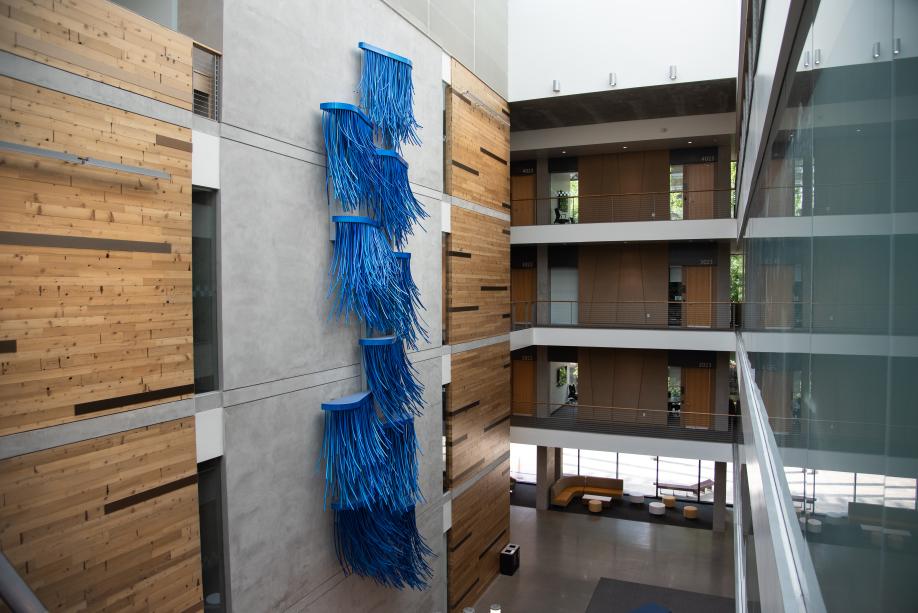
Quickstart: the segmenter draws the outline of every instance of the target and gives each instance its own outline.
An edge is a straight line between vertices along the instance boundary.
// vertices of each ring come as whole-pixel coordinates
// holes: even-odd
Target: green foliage
[[[732,302],[742,302],[744,293],[744,277],[743,254],[732,254],[730,260],[730,294]]]

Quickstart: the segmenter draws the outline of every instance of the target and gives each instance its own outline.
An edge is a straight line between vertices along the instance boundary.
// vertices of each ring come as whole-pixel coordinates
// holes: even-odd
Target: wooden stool
[[[598,513],[602,510],[602,505],[601,501],[597,500],[589,500],[588,507],[589,511],[593,513]]]
[[[696,506],[688,505],[683,508],[683,514],[684,518],[689,519],[697,519],[698,515],[698,509]]]
[[[675,495],[662,495],[662,501],[666,508],[675,508]]]

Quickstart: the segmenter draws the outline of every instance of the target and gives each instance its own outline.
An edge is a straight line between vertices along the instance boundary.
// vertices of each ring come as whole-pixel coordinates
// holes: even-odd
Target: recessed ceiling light
[[[629,148],[626,146],[621,147],[624,149],[625,149]]]
[[[562,150],[561,153],[564,154],[566,153],[566,150]]]
[[[692,144],[694,142],[692,141],[688,141],[687,140],[688,144]]]

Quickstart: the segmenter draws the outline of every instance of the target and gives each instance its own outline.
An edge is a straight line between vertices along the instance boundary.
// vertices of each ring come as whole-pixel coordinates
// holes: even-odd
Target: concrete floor
[[[733,597],[734,577],[731,527],[724,533],[664,525],[511,506],[511,541],[521,546],[520,570],[512,577],[499,575],[477,603],[476,611],[487,612],[491,603],[500,603],[506,613],[584,613],[600,577],[622,580],[729,597]]]

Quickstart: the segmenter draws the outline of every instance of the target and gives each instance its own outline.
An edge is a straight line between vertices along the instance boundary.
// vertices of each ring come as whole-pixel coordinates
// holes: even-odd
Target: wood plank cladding
[[[503,366],[509,361],[509,342],[505,342],[452,355],[452,381],[447,388],[446,440],[449,447],[447,458],[447,484],[450,489],[455,488],[509,450],[509,421],[511,396],[510,369]]]
[[[0,48],[8,52],[188,110],[192,109],[192,40],[106,0],[7,0],[0,4]]]
[[[452,500],[452,526],[447,536],[448,576],[448,605],[451,612],[461,611],[464,607],[473,606],[499,572],[499,552],[510,541],[509,510],[509,459],[501,463],[470,488]]]
[[[451,344],[509,333],[510,320],[501,316],[510,312],[510,253],[509,238],[502,232],[510,226],[506,221],[459,207],[453,206],[451,210],[451,227],[447,299],[448,339]]]
[[[0,461],[0,546],[18,572],[49,610],[132,610],[181,611],[202,609],[202,598],[194,419],[186,418],[24,455]]]
[[[502,204],[510,202],[509,153],[509,125],[497,119],[478,105],[483,104],[490,110],[506,119],[509,113],[507,103],[457,61],[453,60],[451,81],[446,102],[446,140],[444,144],[445,170],[444,180],[446,193],[501,212],[507,212]]]
[[[660,150],[583,156],[578,157],[580,223],[632,221],[669,219],[669,150]]]
[[[615,244],[581,245],[578,250],[579,294],[579,322],[584,325],[658,326],[663,327],[667,326],[669,272],[668,249],[666,243],[648,243],[644,244],[620,245]]]
[[[0,357],[0,434],[8,434],[158,403],[190,394],[193,381],[191,255],[191,155],[188,148],[174,146],[176,141],[191,145],[190,130],[6,78],[0,78],[0,120],[5,141],[165,171],[172,177],[166,181],[6,152],[0,154],[0,220],[5,232],[0,237],[0,341],[15,341],[17,351]],[[99,409],[80,415],[79,406],[94,406]],[[144,395],[170,389],[170,394],[149,398]]]
[[[667,395],[668,353],[664,350],[615,349],[603,348],[581,348],[578,352],[579,393],[577,414],[580,419],[666,425]],[[590,407],[612,407],[611,409]]]

